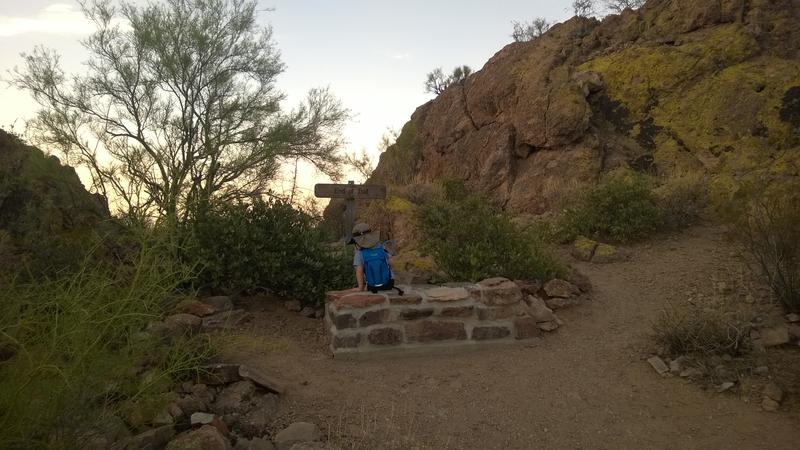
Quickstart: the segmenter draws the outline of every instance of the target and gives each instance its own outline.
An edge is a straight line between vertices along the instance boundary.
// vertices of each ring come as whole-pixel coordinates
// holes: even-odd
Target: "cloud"
[[[392,58],[398,60],[402,60],[407,59],[411,57],[411,54],[409,53],[402,53],[398,54],[395,54],[391,55]]]
[[[87,34],[95,30],[94,24],[84,17],[83,13],[73,5],[60,3],[54,3],[41,10],[33,17],[17,17],[0,15],[0,37],[6,37],[29,33],[70,34]]]

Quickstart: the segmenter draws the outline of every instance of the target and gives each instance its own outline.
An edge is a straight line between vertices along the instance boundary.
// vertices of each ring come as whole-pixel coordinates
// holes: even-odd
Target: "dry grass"
[[[420,431],[422,418],[418,417],[415,410],[409,405],[400,405],[393,403],[379,408],[375,406],[369,407],[363,404],[357,405],[345,405],[341,414],[335,419],[326,421],[327,433],[327,441],[336,447],[345,450],[370,450],[374,449],[399,450],[413,449],[418,450],[432,449],[443,450],[454,448],[448,436],[422,436]]]

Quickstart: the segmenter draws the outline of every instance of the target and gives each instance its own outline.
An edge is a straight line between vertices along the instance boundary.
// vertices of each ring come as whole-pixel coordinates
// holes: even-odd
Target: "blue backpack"
[[[394,283],[388,262],[388,257],[387,252],[381,244],[377,246],[360,250],[362,256],[367,287],[372,292],[397,289],[401,296],[404,293],[398,288],[394,287]]]

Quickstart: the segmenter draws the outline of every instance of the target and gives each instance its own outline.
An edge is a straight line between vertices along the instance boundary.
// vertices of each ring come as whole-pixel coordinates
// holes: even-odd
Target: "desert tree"
[[[30,92],[42,108],[29,124],[30,134],[40,142],[63,150],[70,162],[90,169],[92,189],[122,204],[122,212],[146,220],[154,218],[173,225],[191,217],[191,212],[212,202],[242,199],[261,195],[275,178],[283,162],[306,161],[327,175],[338,176],[343,159],[339,152],[342,142],[341,128],[349,113],[327,89],[312,89],[296,110],[281,110],[282,93],[275,87],[275,79],[285,69],[272,38],[271,28],[258,25],[255,0],[171,0],[139,6],[124,1],[116,5],[104,0],[82,4],[84,14],[95,24],[97,31],[81,42],[89,54],[85,74],[69,76],[61,69],[57,53],[40,47],[23,56],[24,64],[12,72],[13,84]]]
[[[541,36],[553,25],[544,18],[539,17],[530,22],[522,22],[514,21],[512,22],[513,30],[511,36],[515,42],[526,42],[531,41]]]
[[[576,16],[584,17],[588,17],[593,15],[596,13],[595,8],[595,0],[574,0],[571,5],[573,11]]]
[[[445,75],[441,68],[437,68],[428,74],[425,84],[425,91],[437,95],[439,95],[452,85],[461,83],[472,73],[472,69],[466,65],[456,67],[450,75]]]
[[[647,0],[604,0],[603,3],[607,11],[616,14],[622,13],[625,9],[630,9],[634,10],[639,8],[645,4]]]

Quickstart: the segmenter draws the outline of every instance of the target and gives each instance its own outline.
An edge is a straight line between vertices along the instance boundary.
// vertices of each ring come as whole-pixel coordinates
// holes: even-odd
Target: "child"
[[[353,228],[351,240],[347,243],[355,244],[356,248],[353,263],[359,290],[364,291],[368,290],[374,293],[393,289],[397,289],[401,296],[403,291],[394,286],[394,281],[391,269],[391,255],[380,243],[379,231],[372,231],[368,224],[360,223]]]

